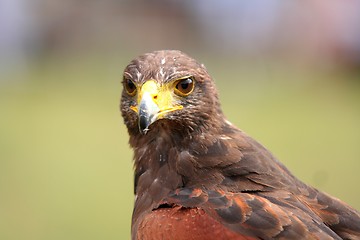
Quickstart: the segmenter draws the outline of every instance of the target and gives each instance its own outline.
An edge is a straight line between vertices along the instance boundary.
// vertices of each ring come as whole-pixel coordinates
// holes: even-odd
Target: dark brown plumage
[[[226,120],[221,110],[215,85],[204,66],[179,51],[157,51],[140,56],[131,62],[124,71],[124,88],[121,100],[121,111],[130,136],[130,144],[134,151],[135,181],[135,204],[132,222],[132,239],[139,239],[360,239],[360,217],[359,212],[339,200],[306,185],[297,179],[260,144]]]

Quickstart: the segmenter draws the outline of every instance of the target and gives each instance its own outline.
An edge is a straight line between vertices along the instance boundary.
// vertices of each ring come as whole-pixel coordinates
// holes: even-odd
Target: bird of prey
[[[228,121],[221,110],[217,92],[214,82],[204,66],[182,52],[173,50],[165,50],[144,54],[131,61],[124,71],[123,78],[123,89],[120,108],[130,137],[129,142],[134,151],[134,161],[135,177],[134,183],[135,203],[132,220],[132,239],[150,240],[171,239],[197,240],[206,239],[360,239],[360,215],[358,211],[343,202],[301,182],[263,146]]]

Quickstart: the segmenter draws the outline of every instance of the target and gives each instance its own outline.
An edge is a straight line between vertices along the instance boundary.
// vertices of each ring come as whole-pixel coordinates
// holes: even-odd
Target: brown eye
[[[175,93],[181,96],[186,96],[190,94],[193,91],[194,87],[194,82],[192,78],[190,77],[188,78],[182,79],[176,82],[175,91]]]
[[[133,83],[134,82],[128,79],[125,79],[124,82],[124,86],[126,90],[126,91],[130,96],[134,96],[136,93],[136,89],[137,89],[135,84]]]

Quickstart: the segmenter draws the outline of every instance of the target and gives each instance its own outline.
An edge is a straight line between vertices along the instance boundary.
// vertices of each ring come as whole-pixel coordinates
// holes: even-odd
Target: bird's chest
[[[223,225],[211,217],[206,214],[204,210],[197,208],[192,208],[175,207],[171,208],[160,208],[149,213],[143,217],[138,226],[136,239],[147,240],[164,240],[168,239],[175,240],[186,240],[190,239],[195,240],[207,240],[211,239],[226,240],[239,240],[243,239],[249,240],[254,238],[242,236],[228,229]]]

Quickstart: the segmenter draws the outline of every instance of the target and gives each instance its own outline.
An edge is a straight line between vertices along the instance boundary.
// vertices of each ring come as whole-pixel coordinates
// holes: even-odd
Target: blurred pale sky
[[[207,52],[219,55],[236,55],[246,58],[274,59],[275,58],[333,68],[357,68],[360,64],[360,1],[354,0],[291,1],[267,0],[242,1],[232,0],[216,1],[212,0],[186,1],[172,1],[160,0],[152,1],[130,0],[112,1],[35,0],[31,1],[19,0],[0,0],[0,62],[2,72],[10,67],[17,69],[34,56],[48,54],[79,54],[79,52],[120,52],[135,48],[140,52],[168,48]]]

